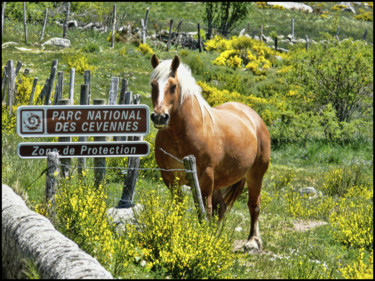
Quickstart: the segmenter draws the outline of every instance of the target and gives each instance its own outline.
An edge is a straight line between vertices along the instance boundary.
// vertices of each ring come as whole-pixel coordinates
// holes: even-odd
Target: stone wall
[[[111,274],[102,267],[98,261],[80,249],[77,244],[57,231],[48,219],[30,210],[20,196],[17,195],[9,186],[2,184],[2,278],[14,278],[18,279],[26,277],[24,272],[27,261],[33,262],[37,267],[40,277],[44,279],[80,279],[85,278],[94,279],[112,279]]]

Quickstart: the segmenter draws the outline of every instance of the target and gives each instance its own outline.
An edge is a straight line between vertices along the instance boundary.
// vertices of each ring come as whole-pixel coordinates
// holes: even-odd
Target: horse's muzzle
[[[154,112],[152,112],[150,116],[151,120],[154,124],[154,127],[158,129],[165,129],[167,125],[168,121],[170,117],[168,113],[162,114],[157,114]]]

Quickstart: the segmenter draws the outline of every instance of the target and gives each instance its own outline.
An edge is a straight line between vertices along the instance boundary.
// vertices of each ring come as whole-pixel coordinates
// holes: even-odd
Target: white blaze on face
[[[158,83],[159,87],[158,104],[160,105],[164,98],[164,89],[167,83],[168,79],[164,80],[159,80]]]

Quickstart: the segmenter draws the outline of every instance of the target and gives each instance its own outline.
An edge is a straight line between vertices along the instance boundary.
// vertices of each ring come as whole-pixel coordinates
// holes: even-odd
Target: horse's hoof
[[[262,243],[260,239],[256,237],[253,237],[245,243],[243,247],[244,252],[250,254],[257,254],[261,252],[262,248]]]

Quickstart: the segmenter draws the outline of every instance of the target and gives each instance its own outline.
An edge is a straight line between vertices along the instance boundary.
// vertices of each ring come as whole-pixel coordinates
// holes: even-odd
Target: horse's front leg
[[[207,218],[210,219],[212,215],[213,211],[213,201],[214,181],[214,170],[212,167],[208,167],[200,174],[199,179],[199,183],[203,200],[206,207]]]

